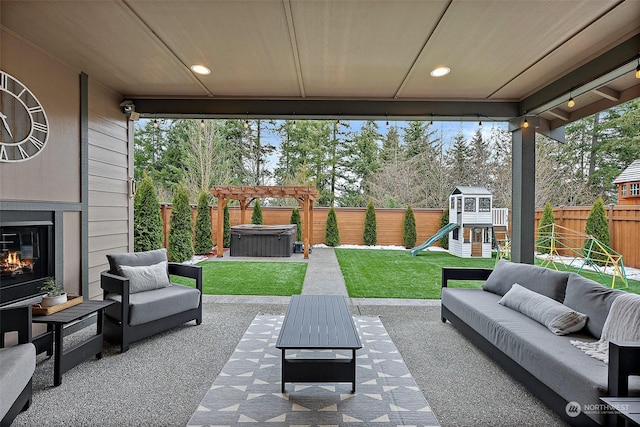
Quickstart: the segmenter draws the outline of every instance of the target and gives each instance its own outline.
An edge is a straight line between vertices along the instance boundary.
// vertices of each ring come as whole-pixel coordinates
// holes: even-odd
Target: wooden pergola
[[[214,186],[209,192],[218,199],[217,243],[218,245],[217,257],[223,257],[222,244],[224,240],[224,208],[230,200],[239,200],[241,211],[241,223],[246,224],[246,209],[255,199],[262,198],[295,198],[303,211],[302,222],[302,230],[304,249],[304,258],[307,259],[309,255],[309,246],[313,241],[313,202],[320,195],[315,187],[301,186]]]

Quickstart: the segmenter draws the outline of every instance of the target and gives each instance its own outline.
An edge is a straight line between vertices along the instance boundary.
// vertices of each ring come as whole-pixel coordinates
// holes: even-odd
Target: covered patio
[[[509,121],[513,136],[512,258],[516,261],[533,263],[534,232],[535,134],[540,133],[562,141],[566,124],[640,96],[639,80],[635,76],[640,50],[639,4],[634,0],[487,2],[440,0],[424,2],[297,1],[293,0],[213,2],[189,1],[6,1],[1,2],[2,70],[21,81],[39,99],[52,123],[47,139],[36,144],[42,155],[32,156],[15,152],[16,159],[4,159],[0,170],[3,210],[48,210],[69,222],[66,230],[80,262],[57,261],[56,276],[69,275],[66,285],[91,298],[98,294],[98,275],[106,250],[128,250],[132,247],[133,123],[141,118],[280,118],[484,121]],[[39,190],[18,185],[24,170],[38,170],[48,178]],[[429,75],[437,68],[450,72],[441,77]]]
[[[95,1],[0,1],[0,59],[3,121],[0,125],[0,227],[8,211],[12,218],[44,217],[49,227],[51,260],[48,272],[64,283],[65,291],[101,300],[100,272],[109,269],[105,254],[133,251],[134,125],[140,119],[170,118],[303,119],[350,120],[354,119],[509,122],[512,135],[512,261],[534,263],[535,136],[539,133],[563,142],[565,125],[640,96],[640,4],[636,0],[496,1],[437,0],[429,1],[304,1],[300,0],[174,1],[113,0]],[[465,341],[455,341],[447,352],[449,334],[433,309],[366,305],[354,307],[361,313],[381,316],[422,389],[435,397],[429,400],[455,426],[473,418],[470,407],[486,412],[484,422],[506,418],[518,424],[532,420],[527,409],[541,404]],[[169,382],[165,391],[192,398],[185,405],[197,404],[222,365],[203,367],[201,361],[215,354],[216,361],[227,361],[250,320],[258,313],[282,313],[283,305],[255,303],[245,306],[210,304],[203,326],[186,325],[143,343],[163,347],[163,340],[210,325],[204,336],[189,335],[193,340],[208,338],[215,348],[204,347],[169,366],[156,366],[164,374],[177,362],[198,365],[187,374],[202,377]],[[124,376],[93,399],[91,387],[81,379],[101,377],[102,385],[109,382],[100,362],[137,363],[145,357],[143,344],[139,350],[85,363],[69,373],[65,402],[87,415],[77,423],[110,425],[108,409],[142,408],[129,423],[164,423],[153,414],[155,403],[136,405],[136,400],[152,389],[135,390],[125,402],[118,392],[131,379]],[[32,94],[39,104],[9,109],[25,94]],[[542,406],[541,424],[563,423]],[[496,385],[481,385],[488,371],[505,380]],[[453,360],[453,355],[462,357],[439,369],[431,368],[434,361]],[[492,401],[509,398],[512,406],[490,408]],[[157,354],[168,354],[180,345],[180,337]],[[455,394],[437,393],[455,379]],[[56,390],[45,390],[49,404],[56,405]],[[163,396],[159,404],[171,408],[173,396]],[[80,385],[90,387],[81,398],[76,396]],[[462,380],[454,376],[473,365]],[[182,413],[172,424],[186,423]],[[478,399],[483,392],[495,399]],[[467,407],[453,407],[462,400]]]

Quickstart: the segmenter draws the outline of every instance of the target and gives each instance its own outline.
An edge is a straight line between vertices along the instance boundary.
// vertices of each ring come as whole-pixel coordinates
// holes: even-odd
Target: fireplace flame
[[[19,252],[8,252],[7,256],[1,259],[0,260],[0,268],[2,271],[2,273],[8,273],[14,275],[31,272],[32,268],[32,260],[21,260]]]

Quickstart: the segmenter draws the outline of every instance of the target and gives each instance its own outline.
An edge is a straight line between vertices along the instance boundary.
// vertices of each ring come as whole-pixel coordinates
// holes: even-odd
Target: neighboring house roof
[[[629,182],[633,182],[640,181],[640,159],[636,159],[614,180],[614,184]]]
[[[489,195],[493,194],[484,187],[474,186],[457,186],[451,194],[456,194],[479,195]]]

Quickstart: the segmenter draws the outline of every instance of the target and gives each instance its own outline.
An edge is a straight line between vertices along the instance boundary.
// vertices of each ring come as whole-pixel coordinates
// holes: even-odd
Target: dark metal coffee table
[[[282,392],[285,393],[285,382],[352,382],[352,393],[355,392],[356,376],[356,350],[362,348],[361,342],[346,301],[345,297],[339,296],[305,295],[293,295],[286,311],[282,327],[275,347],[282,350]],[[352,350],[352,359],[336,359],[286,358],[286,350],[346,350]]]
[[[33,323],[47,324],[47,333],[34,339],[34,343],[38,341],[48,343],[45,349],[50,356],[52,352],[51,345],[55,348],[54,361],[54,385],[59,386],[62,382],[62,374],[82,362],[95,355],[98,360],[102,357],[103,339],[102,329],[103,325],[103,312],[106,307],[116,302],[114,301],[96,301],[88,300],[79,304],[53,314],[34,316],[32,318]],[[65,326],[94,314],[97,313],[96,334],[76,345],[67,351],[63,351],[63,330]]]

